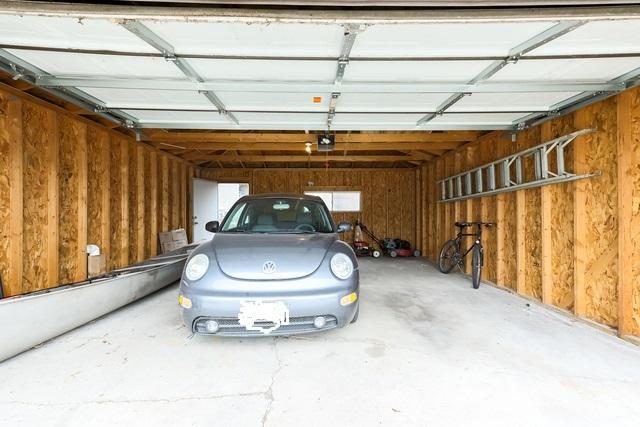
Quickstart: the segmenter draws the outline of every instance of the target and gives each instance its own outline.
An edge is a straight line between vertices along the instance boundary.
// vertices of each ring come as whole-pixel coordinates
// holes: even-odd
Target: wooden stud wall
[[[4,295],[12,295],[19,292],[18,282],[22,275],[23,267],[22,251],[23,245],[22,233],[23,223],[23,200],[22,196],[23,186],[23,167],[22,112],[23,104],[22,99],[11,94],[0,92],[0,274],[4,283]]]
[[[0,85],[0,274],[2,278],[4,296],[17,295],[86,279],[86,244],[97,244],[107,256],[109,268],[116,268],[136,262],[157,253],[157,232],[169,229],[169,223],[160,220],[172,218],[171,226],[187,228],[186,200],[191,196],[183,194],[194,171],[183,162],[158,152],[154,147],[137,143],[131,138],[4,85]],[[156,198],[160,187],[158,163],[173,173],[169,182],[169,175],[163,175],[163,199]]]
[[[428,223],[421,245],[427,248],[425,255],[435,262],[441,245],[452,236],[451,220],[478,219],[498,222],[497,228],[483,234],[485,253],[484,279],[599,323],[619,329],[619,335],[640,335],[640,88],[636,88],[563,117],[559,117],[538,127],[518,133],[515,142],[508,133],[496,132],[484,136],[472,143],[421,166],[422,185],[425,189],[422,206]],[[505,156],[576,130],[594,127],[597,133],[576,139],[566,153],[565,162],[568,169],[581,173],[600,171],[601,176],[579,181],[447,204],[436,203],[439,197],[438,179]],[[534,165],[530,163],[524,167],[531,171]]]
[[[110,210],[110,136],[108,131],[90,125],[87,129],[87,152],[90,153],[91,159],[88,163],[88,169],[87,206],[87,242],[98,246],[108,259],[110,259],[110,237],[111,233]]]
[[[361,190],[361,213],[333,213],[335,222],[346,221],[353,222],[358,218],[380,238],[389,237],[399,237],[416,244],[418,237],[416,201],[417,183],[417,173],[415,169],[273,169],[201,169],[197,175],[201,178],[221,182],[245,182],[250,184],[250,191],[254,193],[277,192],[291,192],[300,193],[308,189],[320,189],[329,187],[348,190]],[[347,241],[352,241],[352,233],[347,233],[342,238]]]
[[[252,192],[301,192],[308,188],[360,189],[362,193],[362,212],[335,214],[335,221],[360,219],[381,237],[399,237],[413,242],[430,259],[436,261],[441,244],[455,234],[454,220],[479,219],[498,222],[497,228],[485,232],[485,279],[599,323],[618,328],[620,335],[640,335],[640,105],[640,89],[635,89],[518,134],[514,142],[507,133],[496,132],[414,169],[197,169],[118,133],[5,86],[0,86],[0,272],[6,297],[83,279],[86,275],[84,248],[87,243],[97,244],[107,256],[109,268],[121,267],[158,253],[157,232],[179,227],[190,228],[193,176],[224,182],[249,182]],[[595,134],[577,139],[566,155],[566,164],[576,172],[602,171],[602,176],[581,181],[447,204],[436,203],[440,195],[437,180],[587,126],[599,129]]]
[[[58,184],[58,197],[59,207],[58,224],[59,236],[58,241],[59,265],[58,280],[62,283],[68,283],[82,280],[87,276],[86,264],[87,226],[87,125],[68,116],[61,116],[58,121],[59,163],[57,180]]]
[[[624,254],[618,258],[618,322],[619,332],[623,335],[640,335],[640,174],[639,170],[640,160],[640,90],[623,92],[618,98],[617,110],[618,122],[617,158],[618,162],[618,203],[617,207],[619,232],[618,247],[618,254]]]

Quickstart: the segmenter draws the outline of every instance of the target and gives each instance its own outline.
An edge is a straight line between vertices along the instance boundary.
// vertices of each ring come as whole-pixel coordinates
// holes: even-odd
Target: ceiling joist
[[[305,146],[302,142],[293,143],[285,142],[183,142],[161,143],[152,141],[153,144],[162,149],[182,149],[206,151],[232,150],[251,151],[293,151],[304,150]],[[457,148],[465,142],[452,141],[446,142],[391,142],[373,142],[351,143],[337,142],[334,150],[338,151],[406,151],[423,150],[427,151],[448,150]]]
[[[294,143],[315,142],[315,134],[295,133],[261,132],[170,132],[158,129],[149,129],[144,132],[152,142],[184,142],[246,143],[254,143],[267,142]],[[382,143],[399,142],[406,143],[410,142],[423,143],[446,142],[464,142],[473,141],[486,132],[479,131],[423,132],[386,132],[336,133],[336,143]]]
[[[419,161],[425,160],[424,155],[326,155],[319,154],[307,155],[244,155],[240,156],[234,155],[209,155],[199,152],[197,157],[194,153],[192,161],[199,161],[242,162],[256,163],[265,162],[269,163],[278,162],[284,163],[297,162],[304,162],[321,163],[334,161],[345,162],[365,162],[369,163],[384,162],[396,162]]]

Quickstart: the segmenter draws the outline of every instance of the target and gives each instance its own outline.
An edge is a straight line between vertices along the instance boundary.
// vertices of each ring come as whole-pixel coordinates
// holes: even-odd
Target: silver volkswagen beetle
[[[289,335],[326,330],[347,325],[357,320],[359,309],[359,276],[357,260],[350,246],[338,238],[338,233],[350,230],[350,223],[341,223],[336,227],[325,204],[319,197],[293,194],[263,194],[242,197],[230,210],[220,225],[217,221],[207,223],[206,229],[214,234],[213,238],[197,247],[189,256],[181,279],[179,300],[186,326],[195,333],[230,336],[265,335]]]

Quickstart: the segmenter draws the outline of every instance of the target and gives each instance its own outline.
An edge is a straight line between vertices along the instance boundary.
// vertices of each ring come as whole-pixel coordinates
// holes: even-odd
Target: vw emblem
[[[270,260],[268,261],[267,261],[263,264],[262,269],[265,274],[270,274],[275,272],[277,267],[275,262]]]

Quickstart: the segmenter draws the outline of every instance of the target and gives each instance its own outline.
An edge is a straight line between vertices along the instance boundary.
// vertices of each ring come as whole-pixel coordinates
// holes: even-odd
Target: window
[[[331,212],[360,212],[361,191],[305,191],[305,194],[321,197]]]

